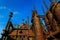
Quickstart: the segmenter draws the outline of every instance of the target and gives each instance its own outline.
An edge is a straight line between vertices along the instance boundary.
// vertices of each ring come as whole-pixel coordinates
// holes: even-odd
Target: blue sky
[[[46,9],[43,3],[43,0],[0,0],[0,36],[1,38],[1,33],[4,31],[2,31],[5,27],[9,17],[9,12],[12,11],[14,13],[12,19],[11,20],[13,24],[21,24],[22,23],[22,19],[24,19],[26,21],[28,15],[29,17],[30,22],[29,22],[31,25],[31,22],[32,11],[34,8],[35,5],[37,11],[39,15],[44,15],[44,14],[41,8],[41,4],[44,8],[44,9],[46,13]],[[49,0],[46,0],[46,4],[47,4],[49,8],[50,4]]]

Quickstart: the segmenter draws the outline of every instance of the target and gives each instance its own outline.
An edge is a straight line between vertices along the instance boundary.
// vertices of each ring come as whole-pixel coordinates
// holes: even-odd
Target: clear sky
[[[21,24],[22,23],[22,19],[24,19],[26,21],[28,15],[29,17],[30,22],[29,22],[31,25],[31,22],[32,10],[35,8],[32,6],[35,6],[37,11],[39,15],[43,15],[44,14],[41,8],[41,4],[44,8],[44,9],[46,13],[46,8],[43,3],[43,0],[0,0],[0,36],[1,38],[1,33],[4,31],[2,31],[5,27],[9,17],[9,12],[12,11],[14,13],[12,19],[11,20],[13,24]],[[46,0],[46,4],[47,4],[49,8],[50,4],[49,0]]]

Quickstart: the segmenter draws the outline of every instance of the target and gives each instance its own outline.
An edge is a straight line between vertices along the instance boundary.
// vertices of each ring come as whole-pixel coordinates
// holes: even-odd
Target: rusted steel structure
[[[50,0],[51,4],[50,8],[49,10],[44,0],[44,3],[45,5],[48,10],[46,13],[45,13],[43,7],[42,9],[45,14],[44,14],[43,19],[45,23],[45,26],[43,25],[40,19],[40,16],[38,14],[36,9],[35,8],[32,12],[32,18],[31,23],[32,21],[31,27],[29,24],[28,19],[25,24],[23,19],[21,26],[19,23],[17,28],[14,27],[11,21],[11,18],[13,14],[14,13],[10,12],[10,16],[7,23],[5,30],[3,30],[2,36],[1,40],[60,40],[60,2],[52,2],[52,0]],[[46,27],[46,29],[43,28]]]
[[[45,36],[44,36],[46,40],[60,40],[60,17],[59,19],[60,15],[60,10],[58,9],[60,9],[59,5],[60,7],[60,2],[52,2],[50,8],[49,10],[48,8],[48,10],[44,16],[45,26],[46,24],[46,30],[48,31],[44,31]],[[46,3],[44,4],[46,5]],[[46,6],[46,7],[47,7],[48,6]]]
[[[42,29],[42,25],[40,19],[38,18],[40,18],[38,14],[37,13],[36,9],[34,9],[32,13],[32,27],[34,28],[34,32],[36,37],[36,40],[44,40],[43,35]]]
[[[2,32],[2,36],[1,40],[34,40],[35,34],[31,31],[33,30],[30,30],[28,26],[29,26],[28,24],[28,20],[25,24],[23,19],[22,21],[22,24],[20,26],[19,23],[17,28],[14,27],[11,21],[11,18],[13,13],[11,12],[10,11],[10,16],[6,27],[3,33]]]

